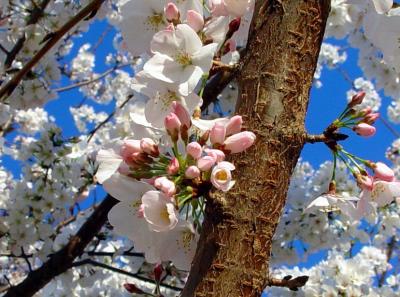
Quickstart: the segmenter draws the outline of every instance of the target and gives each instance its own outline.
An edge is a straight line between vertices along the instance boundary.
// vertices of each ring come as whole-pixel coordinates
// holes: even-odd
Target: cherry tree
[[[399,136],[392,125],[400,123],[400,7],[391,0],[310,0],[304,1],[262,0],[106,0],[71,1],[47,0],[0,0],[0,255],[2,268],[0,292],[6,296],[260,296],[264,292],[270,296],[397,296],[399,291],[399,232],[400,225]],[[312,87],[323,88],[322,73],[327,69],[337,69],[351,85],[347,94],[333,94],[344,97],[342,112],[319,134],[308,134],[304,124]],[[385,155],[373,160],[364,159],[361,151],[349,151],[346,147],[347,137],[374,137],[378,118],[397,136]],[[299,157],[304,145],[322,143],[333,157],[316,168]],[[358,49],[358,64],[363,77],[351,77],[342,67],[350,47]],[[62,131],[64,125],[47,110],[50,104],[66,110],[62,117],[70,117],[76,133],[71,136]],[[307,268],[298,265],[322,250],[324,259]],[[382,113],[380,91],[392,100],[387,110],[388,122]],[[103,58],[98,49],[107,43],[107,55]],[[86,40],[93,34],[98,34],[92,44]],[[80,95],[68,101],[70,91]],[[100,24],[106,24],[103,32],[98,33]]]

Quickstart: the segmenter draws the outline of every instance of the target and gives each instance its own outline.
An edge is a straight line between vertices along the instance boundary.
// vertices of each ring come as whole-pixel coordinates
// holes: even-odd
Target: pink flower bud
[[[348,104],[349,107],[351,108],[357,105],[361,104],[366,94],[364,91],[361,91],[359,92],[353,96],[351,100]]]
[[[154,157],[155,157],[159,156],[159,152],[158,147],[154,141],[152,139],[148,138],[142,138],[140,142],[140,146],[143,152]]]
[[[202,148],[200,144],[196,142],[192,142],[188,144],[186,149],[187,153],[188,154],[196,160],[200,158],[202,154]]]
[[[194,166],[190,166],[186,169],[185,174],[185,176],[190,179],[192,179],[196,178],[200,176],[200,171],[198,167]]]
[[[368,107],[365,108],[361,110],[361,114],[364,116],[365,116],[371,113],[372,112],[372,108],[368,106]]]
[[[385,164],[381,162],[375,162],[377,163],[373,164],[372,165],[375,175],[375,177],[381,180],[390,182],[394,180],[394,173],[392,169],[391,169]]]
[[[376,132],[376,128],[366,123],[360,123],[353,127],[353,131],[355,131],[358,135],[366,137],[370,137],[374,135]]]
[[[179,169],[180,165],[179,167],[179,162],[177,158],[173,158],[170,162],[167,168],[167,173],[171,175],[173,175],[177,173],[178,173]]]
[[[206,171],[210,170],[215,163],[216,163],[216,159],[211,156],[205,156],[198,159],[197,163],[197,167],[202,171]]]
[[[124,140],[122,147],[121,145],[120,154],[123,159],[124,159],[130,156],[131,154],[139,152],[142,152],[140,145],[140,140],[135,140],[129,139],[131,140]]]
[[[379,118],[380,114],[378,113],[370,113],[366,115],[365,116],[363,120],[363,122],[364,122],[371,125],[375,123],[375,121]]]
[[[210,9],[211,7],[211,12],[213,17],[224,16],[228,16],[229,14],[225,6],[225,4],[223,0],[209,0],[208,2]]]
[[[225,159],[225,155],[223,151],[216,149],[206,149],[204,150],[207,155],[212,157],[216,159],[216,162],[220,162],[224,160]]]
[[[255,134],[251,132],[247,131],[245,131],[233,135],[228,137],[225,141],[224,144],[224,150],[229,152],[232,153],[237,153],[242,152],[251,146],[252,146],[256,138]]]
[[[235,169],[235,167],[232,163],[228,162],[219,162],[213,169],[211,175],[211,181],[212,183],[216,188],[225,192],[231,189],[235,182],[232,179],[231,171]]]
[[[154,276],[156,283],[159,283],[161,279],[161,276],[163,272],[163,268],[162,264],[156,264],[154,268]]]
[[[179,119],[182,126],[186,126],[186,128],[190,128],[191,126],[191,117],[189,113],[185,107],[179,103],[175,101],[172,103],[172,107],[173,111]]]
[[[126,290],[130,293],[143,294],[145,294],[145,292],[137,287],[135,284],[131,283],[126,283],[123,285]]]
[[[165,117],[164,124],[166,129],[168,133],[171,137],[174,142],[176,142],[177,141],[179,137],[179,133],[181,125],[181,122],[178,117],[175,113],[171,113]]]
[[[175,183],[167,178],[165,177],[158,177],[160,178],[156,178],[154,182],[154,186],[161,191],[166,195],[169,197],[173,196],[176,192],[176,190]]]
[[[212,144],[220,144],[224,143],[226,135],[226,129],[224,124],[216,122],[210,132],[210,140]]]
[[[124,175],[128,175],[130,173],[130,169],[127,162],[123,163],[119,166],[118,171],[120,174]]]
[[[165,8],[165,15],[167,20],[171,22],[174,21],[179,20],[180,15],[179,14],[179,10],[177,6],[174,3],[170,2],[169,2]]]
[[[366,175],[358,174],[356,177],[358,186],[363,190],[372,191],[373,187],[373,181],[374,181],[372,177],[368,175]]]
[[[203,16],[196,11],[194,10],[189,10],[188,9],[186,19],[187,17],[187,23],[195,32],[199,32],[203,27],[204,25],[204,21]]]
[[[226,126],[226,135],[229,136],[240,132],[241,130],[243,121],[241,116],[237,115],[236,115],[231,118]]]
[[[241,18],[239,17],[238,17],[234,19],[229,23],[229,29],[228,34],[230,33],[232,34],[237,31],[240,27],[241,22]]]

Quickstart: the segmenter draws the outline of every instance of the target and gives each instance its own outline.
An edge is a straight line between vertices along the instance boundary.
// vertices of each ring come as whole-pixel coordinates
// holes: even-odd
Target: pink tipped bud
[[[179,162],[177,158],[173,158],[170,162],[167,168],[167,173],[171,175],[173,175],[179,172]]]
[[[255,141],[256,137],[254,133],[248,131],[244,131],[233,135],[227,138],[224,143],[224,150],[225,150],[231,153],[237,153],[245,151],[248,148],[253,145],[254,141]]]
[[[212,144],[221,144],[225,141],[226,133],[226,129],[224,124],[216,122],[210,132],[210,140]]]
[[[360,123],[353,127],[353,131],[355,131],[358,135],[366,137],[370,137],[376,134],[376,128],[366,123]]]
[[[202,147],[199,143],[195,142],[192,142],[188,144],[186,150],[188,155],[189,155],[196,160],[200,158],[202,154]]]
[[[155,280],[158,284],[160,282],[163,271],[163,267],[162,264],[156,264],[154,268],[154,274]]]
[[[198,159],[197,163],[197,167],[202,171],[206,171],[210,170],[215,163],[216,163],[216,159],[211,156],[205,156]]]
[[[204,26],[204,20],[203,16],[196,11],[194,10],[189,10],[188,9],[186,19],[187,17],[187,23],[195,32],[199,32]]]
[[[217,163],[223,161],[225,159],[225,155],[223,151],[216,149],[205,149],[205,151],[207,155],[212,157],[215,158]]]
[[[140,140],[124,140],[123,145],[122,145],[120,150],[120,154],[123,159],[128,158],[131,154],[139,152],[142,152],[142,150],[140,146]]]
[[[372,112],[372,108],[368,106],[368,107],[365,108],[361,110],[361,115],[364,116],[365,116],[371,113]]]
[[[373,179],[371,176],[367,175],[357,174],[356,178],[358,186],[362,189],[365,190],[372,191],[373,187]]]
[[[139,289],[135,284],[130,283],[126,283],[123,285],[126,290],[130,293],[142,294],[146,294],[143,290]]]
[[[164,121],[165,127],[168,133],[171,137],[174,142],[178,141],[180,128],[181,126],[181,122],[178,117],[175,113],[170,113],[170,114],[166,116]]]
[[[234,32],[238,31],[239,28],[241,23],[241,19],[242,18],[238,17],[234,19],[229,23],[229,30],[227,34],[227,35],[232,36]]]
[[[226,126],[226,135],[229,136],[240,132],[241,130],[243,121],[241,116],[237,115],[236,115],[231,118]]]
[[[155,187],[160,190],[166,195],[170,197],[171,196],[172,196],[176,193],[176,189],[175,184],[174,182],[165,177],[160,177],[155,179],[154,184]]]
[[[158,157],[159,155],[159,150],[157,145],[152,139],[148,138],[142,138],[140,142],[140,146],[144,153],[145,153],[154,157]]]
[[[375,162],[377,163],[372,163],[372,167],[374,171],[375,175],[375,177],[381,180],[390,182],[394,180],[394,171],[391,169],[385,164],[381,162]]]
[[[365,116],[363,120],[363,122],[364,122],[371,125],[375,123],[375,121],[379,118],[380,114],[378,113],[370,113],[366,115]]]
[[[196,178],[200,176],[200,171],[198,167],[194,166],[190,166],[186,169],[185,174],[185,176],[190,179],[192,179]]]
[[[360,91],[362,92],[359,92],[353,96],[351,100],[348,104],[349,107],[351,108],[357,105],[361,104],[366,94],[364,91]]]
[[[191,117],[189,113],[185,107],[179,103],[175,101],[172,104],[173,112],[175,113],[179,120],[182,126],[186,126],[186,128],[190,128],[191,126]]]
[[[171,22],[179,20],[180,16],[178,7],[173,3],[171,2],[169,2],[165,8],[165,15],[167,20]]]

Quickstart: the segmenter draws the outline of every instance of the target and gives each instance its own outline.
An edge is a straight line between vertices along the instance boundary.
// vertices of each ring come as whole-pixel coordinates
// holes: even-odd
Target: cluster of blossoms
[[[344,150],[342,146],[338,145],[336,141],[342,138],[346,139],[348,135],[338,134],[340,128],[350,128],[360,136],[369,137],[375,135],[376,129],[372,126],[379,117],[379,113],[374,113],[370,107],[359,110],[356,107],[361,104],[365,96],[365,92],[360,92],[353,96],[340,116],[325,130],[324,135],[330,139],[326,143],[331,150],[333,155],[335,165],[337,159],[341,160],[348,168],[356,180],[358,185],[362,191],[360,198],[354,197],[342,197],[336,194],[336,189],[335,174],[336,168],[334,167],[330,185],[327,193],[320,196],[311,203],[307,209],[307,211],[311,212],[316,209],[328,212],[339,210],[353,220],[358,220],[374,211],[376,206],[381,207],[385,206],[393,202],[396,197],[400,196],[400,182],[396,181],[394,171],[385,164],[381,162],[374,162],[360,158]]]
[[[119,24],[126,46],[133,55],[151,52],[150,57],[136,74],[132,86],[134,93],[133,101],[137,108],[131,113],[133,138],[115,141],[110,149],[100,150],[97,155],[98,169],[96,177],[107,192],[120,201],[109,213],[109,220],[116,232],[134,240],[136,251],[144,252],[148,262],[153,263],[170,260],[179,268],[188,269],[197,239],[196,230],[200,228],[203,215],[205,198],[212,187],[222,191],[229,191],[234,184],[231,173],[235,168],[234,164],[224,160],[227,155],[243,152],[255,142],[255,135],[250,131],[242,131],[242,118],[237,116],[209,121],[200,119],[201,97],[207,80],[229,64],[240,40],[247,34],[248,27],[241,27],[241,17],[251,10],[252,1],[209,1],[206,11],[202,1],[128,1],[120,8],[124,21]],[[131,30],[139,24],[144,27],[144,31]]]
[[[145,253],[147,262],[155,262],[171,260],[181,269],[188,269],[196,241],[195,231],[188,221],[193,221],[195,227],[200,228],[204,207],[204,198],[212,187],[222,191],[229,191],[234,184],[231,173],[236,167],[224,159],[227,155],[243,152],[255,142],[255,136],[252,132],[242,131],[242,118],[236,115],[230,119],[221,119],[210,121],[196,119],[192,120],[186,109],[180,104],[174,101],[172,105],[173,111],[164,118],[165,129],[170,138],[159,143],[150,138],[120,140],[108,150],[100,150],[97,155],[99,166],[96,175],[98,182],[102,183],[105,190],[120,201],[109,213],[109,220],[117,233],[127,236],[135,242],[135,249]],[[165,250],[166,242],[176,242],[178,246],[170,250]],[[211,127],[206,132],[195,125]],[[182,264],[182,249],[188,257]]]

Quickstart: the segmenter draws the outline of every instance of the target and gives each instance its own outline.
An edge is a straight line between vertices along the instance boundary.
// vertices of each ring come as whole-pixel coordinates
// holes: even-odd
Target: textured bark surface
[[[271,251],[271,242],[285,202],[290,177],[297,161],[305,140],[304,122],[311,86],[326,22],[330,8],[330,0],[258,0],[256,6],[248,45],[239,77],[240,92],[237,112],[244,117],[247,130],[254,131],[258,137],[254,147],[244,154],[235,156],[231,160],[236,165],[235,178],[237,182],[233,190],[224,195],[219,192],[212,193],[207,205],[205,222],[196,254],[188,281],[181,296],[186,297],[192,296],[203,297],[209,296],[218,297],[259,296],[268,283],[269,259]]]

